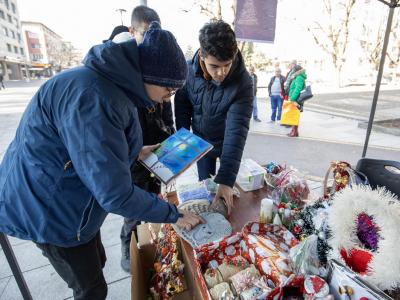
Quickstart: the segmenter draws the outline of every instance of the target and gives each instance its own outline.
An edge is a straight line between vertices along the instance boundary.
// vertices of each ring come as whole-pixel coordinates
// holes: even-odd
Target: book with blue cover
[[[182,128],[162,142],[158,148],[152,151],[153,152],[141,162],[146,168],[165,184],[167,184],[185,170],[191,165],[199,160],[203,156],[213,148],[212,145],[184,128]]]

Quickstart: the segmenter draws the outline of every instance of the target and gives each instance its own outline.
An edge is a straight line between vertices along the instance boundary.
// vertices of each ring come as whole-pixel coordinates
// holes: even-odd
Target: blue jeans
[[[211,157],[207,156],[202,157],[197,163],[199,181],[201,181],[211,177],[211,175],[215,175],[216,171],[216,158]]]
[[[279,95],[272,95],[270,96],[271,100],[271,111],[272,109],[271,120],[273,121],[277,120],[278,122],[281,118],[282,106],[283,100],[281,96]]]
[[[253,114],[253,119],[257,119],[258,117],[257,101],[257,97],[255,95],[253,98],[253,111],[252,116]]]

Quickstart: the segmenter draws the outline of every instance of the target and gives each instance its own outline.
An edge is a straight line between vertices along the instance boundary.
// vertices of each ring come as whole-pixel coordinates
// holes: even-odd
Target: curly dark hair
[[[215,57],[220,61],[226,61],[230,60],[234,58],[238,50],[235,34],[230,25],[225,22],[221,20],[214,20],[210,22],[205,24],[200,30],[199,39],[201,51],[204,57],[211,55]]]

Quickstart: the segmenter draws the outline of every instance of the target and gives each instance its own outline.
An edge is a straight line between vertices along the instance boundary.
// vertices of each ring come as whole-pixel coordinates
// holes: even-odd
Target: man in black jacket
[[[188,129],[192,128],[193,132],[213,144],[214,148],[197,163],[199,180],[203,180],[216,174],[216,160],[220,157],[220,167],[214,181],[219,184],[216,199],[223,198],[227,204],[229,213],[233,205],[233,188],[238,171],[249,128],[249,123],[252,112],[253,90],[252,80],[245,67],[243,59],[237,45],[235,35],[229,24],[222,21],[213,21],[204,25],[199,34],[200,48],[188,64],[189,72],[185,86],[176,93],[175,100],[175,116],[177,129],[184,127]]]
[[[253,120],[257,122],[261,122],[261,121],[258,117],[257,98],[257,90],[258,78],[256,74],[255,75],[255,70],[254,66],[250,66],[249,71],[250,71],[250,75],[252,79],[253,85],[253,110],[252,117],[253,115]]]

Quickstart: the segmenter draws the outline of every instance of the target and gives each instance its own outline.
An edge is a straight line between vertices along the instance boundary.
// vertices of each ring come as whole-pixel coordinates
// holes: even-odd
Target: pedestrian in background
[[[271,77],[268,87],[268,90],[271,102],[271,122],[280,121],[281,117],[283,98],[285,94],[284,84],[285,82],[285,77],[281,75],[281,69],[277,67],[275,70],[275,75]]]
[[[297,66],[297,60],[292,60],[288,67],[289,71],[286,76],[285,78],[286,78],[284,85],[284,91],[285,95],[284,99],[287,100],[287,99],[289,92],[290,85],[294,77],[293,75],[295,71],[295,67]]]
[[[5,89],[4,82],[3,83],[4,77],[2,73],[0,73],[0,84],[3,89]]]
[[[258,117],[257,98],[257,85],[258,79],[256,73],[255,75],[255,70],[254,66],[250,66],[250,68],[249,69],[253,84],[253,113],[252,111],[253,120],[257,122],[261,122],[261,121]]]
[[[291,76],[293,77],[289,90],[288,99],[289,101],[296,102],[300,95],[300,93],[303,89],[305,85],[305,81],[307,77],[305,69],[298,65],[297,65],[293,68],[293,72]],[[298,137],[299,135],[298,129],[298,125],[296,126],[297,125],[293,126],[291,132],[287,135],[290,137]]]

